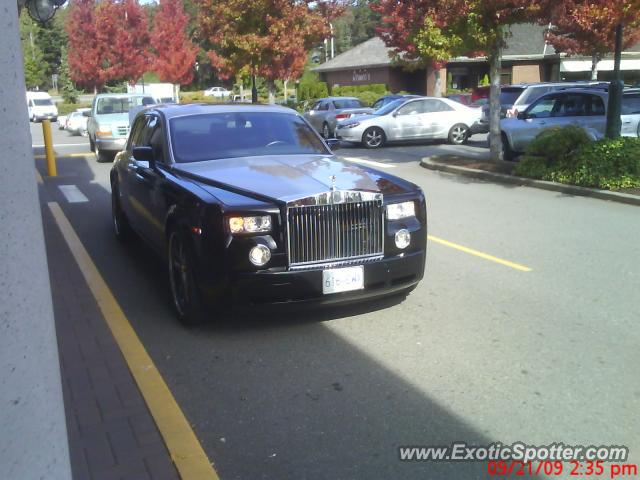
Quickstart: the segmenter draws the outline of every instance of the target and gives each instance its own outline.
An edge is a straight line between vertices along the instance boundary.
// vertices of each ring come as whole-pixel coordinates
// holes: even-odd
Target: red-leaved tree
[[[160,0],[159,6],[154,17],[154,21],[150,36],[150,41],[153,52],[153,63],[151,68],[159,77],[161,81],[173,83],[178,86],[191,83],[193,79],[194,69],[198,48],[187,35],[187,28],[189,19],[184,10],[182,0]]]
[[[618,23],[624,23],[623,49],[630,47],[640,41],[640,14],[638,10],[640,6],[638,0],[571,0],[555,1],[545,0],[545,6],[551,25],[546,37],[548,42],[552,44],[557,51],[571,55],[583,55],[591,57],[592,61],[591,79],[596,80],[598,72],[597,67],[599,61],[606,55],[613,52],[615,48],[615,29]]]
[[[148,68],[149,52],[149,37],[146,13],[135,0],[100,0],[76,0],[71,3],[66,27],[69,37],[68,51],[70,75],[73,81],[82,86],[97,90],[103,87],[107,82],[120,81],[136,82]]]
[[[224,79],[243,73],[264,77],[267,81],[271,101],[275,90],[274,81],[278,79],[294,78],[302,74],[305,63],[308,49],[328,35],[328,21],[340,11],[335,1],[319,2],[308,0],[227,0],[223,2],[216,0],[196,0],[199,6],[198,23],[200,37],[205,41],[208,55],[213,65],[218,71],[220,77]]]
[[[96,91],[102,87],[107,80],[106,73],[102,67],[100,54],[101,50],[96,35],[96,23],[95,18],[96,0],[75,0],[70,2],[67,22],[65,27],[68,35],[68,61],[70,78],[78,85]]]

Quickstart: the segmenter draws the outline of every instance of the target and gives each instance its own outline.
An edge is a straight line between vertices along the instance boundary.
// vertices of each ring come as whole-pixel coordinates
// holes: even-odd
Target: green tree
[[[25,80],[26,87],[29,89],[39,88],[43,87],[46,80],[46,67],[43,60],[43,54],[37,42],[37,38],[40,27],[31,19],[25,9],[22,12],[20,18],[20,32],[24,64]]]
[[[66,9],[58,12],[54,18],[38,29],[36,40],[38,46],[42,52],[47,84],[51,81],[51,76],[59,73],[62,57],[62,51],[67,43],[67,37],[64,28],[64,16]]]
[[[351,0],[346,6],[344,13],[333,22],[334,32],[335,49],[337,54],[341,53],[371,38],[376,35],[376,28],[379,24],[380,18],[380,14],[372,10],[369,5],[375,2],[368,0]]]
[[[61,65],[60,66],[58,84],[62,95],[65,102],[70,103],[77,103],[79,92],[70,77],[67,51],[65,47],[62,51]]]

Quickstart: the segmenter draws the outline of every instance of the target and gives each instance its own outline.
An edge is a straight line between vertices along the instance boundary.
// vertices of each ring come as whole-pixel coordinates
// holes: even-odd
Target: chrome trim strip
[[[299,207],[314,206],[364,202],[383,200],[383,194],[376,192],[348,190],[333,190],[335,191],[324,192],[301,198],[292,200],[287,202],[287,208],[292,207]]]
[[[327,262],[310,263],[290,266],[289,269],[292,271],[296,271],[318,269],[324,269],[344,266],[359,265],[365,264],[384,259],[384,255],[352,257],[347,259],[335,261]]]

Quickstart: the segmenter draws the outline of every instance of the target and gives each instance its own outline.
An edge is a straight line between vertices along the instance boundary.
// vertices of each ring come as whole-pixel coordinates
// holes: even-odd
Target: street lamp
[[[18,7],[19,11],[25,5],[32,19],[42,24],[44,24],[54,16],[57,9],[61,7],[67,0],[18,0]]]

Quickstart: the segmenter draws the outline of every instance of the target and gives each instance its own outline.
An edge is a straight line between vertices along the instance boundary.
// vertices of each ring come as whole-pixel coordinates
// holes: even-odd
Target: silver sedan
[[[360,143],[367,148],[377,148],[391,141],[429,139],[447,139],[450,143],[459,145],[465,142],[471,134],[473,126],[479,121],[481,113],[480,109],[473,109],[454,101],[445,98],[425,97],[410,99],[399,99],[384,106],[370,115],[359,116],[355,118],[339,122],[336,131],[337,138],[349,142]]]

